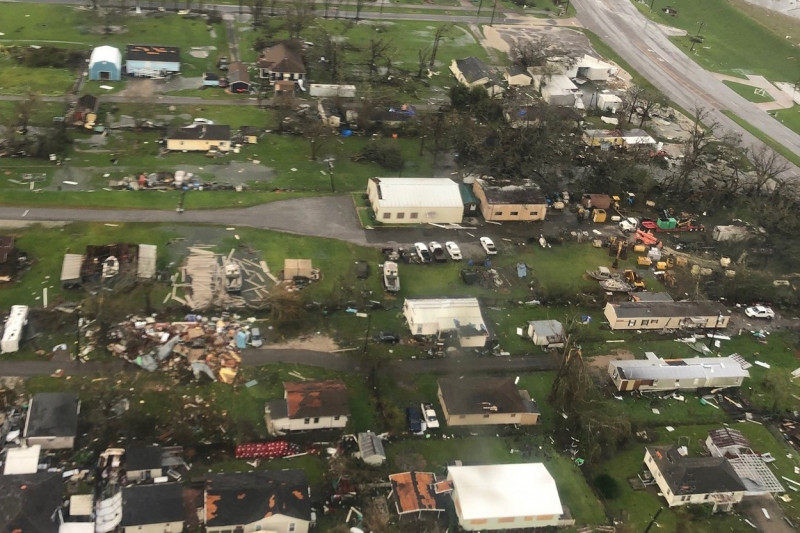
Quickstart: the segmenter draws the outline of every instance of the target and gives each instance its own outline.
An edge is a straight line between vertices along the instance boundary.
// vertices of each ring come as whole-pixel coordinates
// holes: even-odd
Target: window
[[[628,321],[628,327],[635,327],[636,325],[636,320],[634,319]]]
[[[305,418],[304,420],[304,424],[309,424],[310,422],[310,418]]]
[[[486,519],[472,519],[468,521],[470,522],[469,523],[474,525],[485,524],[489,521]]]
[[[418,219],[418,214],[417,212],[414,212],[410,213],[410,219]]]
[[[290,522],[289,524],[288,531],[290,532],[294,532],[296,527],[296,526],[294,522]]]
[[[399,219],[404,219],[405,217],[405,213],[403,212],[399,212],[396,214],[396,218]]]
[[[650,321],[648,320],[642,320],[641,326],[643,327],[648,325]]]
[[[466,415],[459,415],[459,419],[465,419],[466,417]]]
[[[538,211],[532,211],[528,214],[532,217],[537,217],[538,215]]]
[[[487,413],[483,415],[483,418],[488,418],[491,416],[489,415],[491,414]]]
[[[387,212],[384,212],[382,216],[383,219],[390,219],[391,217],[391,213]]]
[[[260,525],[256,525],[255,527],[255,531],[260,531],[262,530],[262,526]]]
[[[340,419],[340,415],[336,415],[335,417],[334,415],[334,421],[339,421]]]
[[[518,216],[518,212],[516,211],[511,211],[510,214],[512,216]]]
[[[502,216],[503,214],[503,212],[501,211],[495,211],[494,214],[496,216]]]
[[[706,500],[708,500],[710,498],[710,494],[706,494],[703,499]]]
[[[501,523],[507,523],[514,522],[516,518],[512,517],[500,517],[502,518],[498,518],[498,522]]]
[[[320,419],[319,417],[315,417],[314,419],[314,423],[317,424],[319,423]]]

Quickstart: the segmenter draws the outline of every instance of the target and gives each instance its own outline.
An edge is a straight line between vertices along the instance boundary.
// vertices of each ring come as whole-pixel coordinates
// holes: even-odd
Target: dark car
[[[380,331],[372,337],[377,342],[392,344],[396,344],[400,342],[400,336],[392,332],[386,331]]]
[[[420,434],[424,432],[423,420],[421,411],[419,407],[414,406],[410,406],[406,408],[406,415],[409,431],[415,434]]]
[[[370,266],[368,262],[362,261],[358,261],[356,264],[356,275],[358,279],[368,279],[370,272]]]

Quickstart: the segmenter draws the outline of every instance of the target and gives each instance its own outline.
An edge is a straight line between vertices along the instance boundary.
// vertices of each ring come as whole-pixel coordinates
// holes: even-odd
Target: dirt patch
[[[618,349],[613,351],[613,353],[608,355],[595,356],[588,361],[590,368],[597,371],[603,371],[607,370],[609,363],[616,360],[632,360],[636,358],[633,352],[625,349]]]
[[[267,346],[271,349],[286,349],[309,350],[323,352],[333,352],[340,348],[333,339],[325,335],[314,335],[291,340],[282,343],[270,344]]]

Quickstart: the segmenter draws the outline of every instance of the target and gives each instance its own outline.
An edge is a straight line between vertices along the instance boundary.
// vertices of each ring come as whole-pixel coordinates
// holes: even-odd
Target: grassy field
[[[699,3],[688,0],[659,0],[654,3],[652,13],[647,4],[635,2],[636,6],[645,14],[660,23],[682,29],[692,36],[699,32],[704,41],[696,45],[693,52],[689,53],[692,43],[688,37],[673,37],[673,42],[686,52],[705,68],[711,71],[740,76],[744,74],[760,74],[774,81],[793,81],[800,75],[800,61],[794,49],[793,40],[785,38],[785,34],[778,35],[772,28],[761,24],[725,0],[705,0]],[[671,17],[662,10],[668,5],[679,13]]]
[[[781,155],[796,165],[800,165],[800,156],[782,145],[731,111],[723,110],[724,114],[763,142],[773,150]],[[793,125],[796,119],[792,116],[791,121]]]
[[[771,113],[774,117],[787,127],[796,132],[800,133],[800,105],[795,105],[788,109],[781,110]]]
[[[755,94],[753,86],[726,80],[722,82],[738,94],[751,102],[759,103],[775,101],[767,92],[763,95]]]

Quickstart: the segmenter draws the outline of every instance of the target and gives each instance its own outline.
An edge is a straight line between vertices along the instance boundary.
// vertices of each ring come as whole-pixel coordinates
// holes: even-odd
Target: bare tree
[[[333,2],[333,0],[322,0],[323,7],[324,11],[324,18],[329,18],[329,12],[332,6]]]
[[[314,116],[305,120],[302,126],[303,136],[308,140],[310,152],[309,156],[311,160],[316,160],[319,156],[320,152],[325,148],[332,139],[332,135],[331,128],[320,120],[318,117]]]
[[[262,22],[263,17],[266,4],[266,0],[250,0],[250,7],[252,16],[253,26],[260,26]]]
[[[426,47],[418,50],[418,69],[417,78],[422,78],[425,67],[428,62],[430,55],[431,51],[429,47]]]
[[[642,112],[639,124],[639,128],[643,127],[644,123],[651,118],[650,113],[655,107],[663,105],[666,101],[662,94],[651,90],[643,90],[639,96],[640,107]]]
[[[432,69],[435,65],[436,56],[438,52],[438,48],[441,41],[448,36],[448,34],[452,27],[452,24],[444,24],[438,27],[435,32],[434,39],[430,55],[429,66]]]
[[[760,194],[770,188],[780,188],[785,180],[780,176],[790,168],[788,162],[781,156],[771,149],[764,145],[758,147],[760,148],[748,150],[749,158],[752,164],[754,177],[750,182],[748,189],[751,194]]]
[[[315,4],[313,0],[295,0],[288,5],[285,15],[284,25],[291,39],[299,39],[301,32],[312,23],[315,15]]]
[[[355,20],[360,20],[360,15],[364,7],[367,2],[367,0],[355,0],[355,10],[356,8],[355,16]]]
[[[369,76],[372,77],[378,71],[378,61],[383,58],[386,58],[390,48],[390,44],[381,38],[371,38],[369,44],[367,64],[369,71]]]
[[[627,118],[626,122],[630,123],[633,115],[636,111],[636,108],[644,92],[643,88],[634,84],[627,89],[624,100],[625,102],[625,108],[627,111]]]

